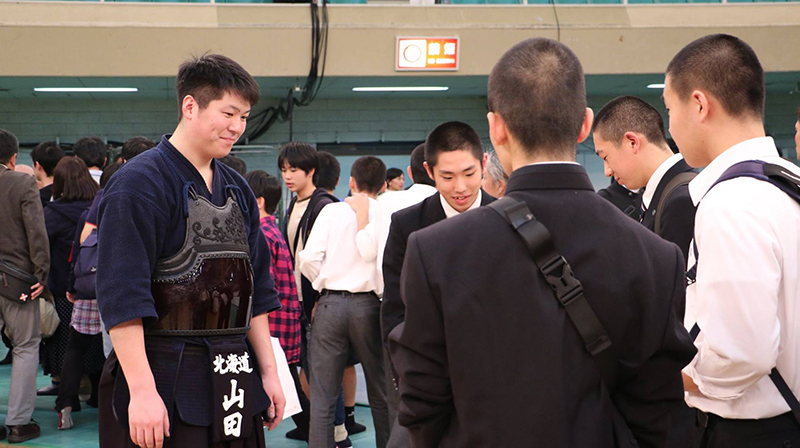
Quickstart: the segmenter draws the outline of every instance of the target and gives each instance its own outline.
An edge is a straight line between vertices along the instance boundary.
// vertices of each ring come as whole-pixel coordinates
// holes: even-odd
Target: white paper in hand
[[[300,402],[284,351],[280,345],[279,339],[272,337],[271,339],[280,382],[286,402],[284,413],[284,420],[292,416],[302,412]]]

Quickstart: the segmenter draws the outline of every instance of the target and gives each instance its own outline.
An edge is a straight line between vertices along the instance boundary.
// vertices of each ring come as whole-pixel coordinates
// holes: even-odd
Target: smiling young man
[[[157,146],[124,165],[109,181],[99,207],[97,302],[115,349],[106,362],[100,388],[100,447],[228,447],[231,443],[245,447],[264,447],[263,421],[272,429],[281,421],[285,402],[279,382],[269,334],[268,313],[281,307],[268,269],[270,253],[259,226],[259,207],[245,179],[215,159],[226,155],[245,130],[246,120],[259,95],[257,83],[240,65],[226,57],[212,54],[188,61],[181,66],[176,81],[180,120],[173,134],[165,136]]]
[[[800,446],[800,422],[789,408],[800,392],[800,269],[800,242],[797,230],[800,226],[800,206],[782,189],[762,178],[730,176],[744,166],[761,166],[784,177],[784,182],[797,183],[800,171],[794,164],[780,157],[773,139],[764,135],[765,73],[752,47],[735,36],[718,34],[706,36],[688,44],[672,60],[666,69],[664,101],[669,112],[670,132],[690,166],[706,168],[688,185],[691,198],[697,206],[695,236],[688,264],[685,326],[692,329],[698,353],[684,371],[687,404],[698,410],[695,447]]]
[[[577,143],[583,141],[591,131],[592,111],[587,108],[584,72],[575,54],[564,45],[551,39],[535,38],[521,42],[508,51],[493,68],[488,80],[489,134],[505,171],[511,173],[504,201],[438,223],[409,235],[403,269],[402,297],[406,305],[405,321],[390,334],[390,353],[400,379],[399,423],[407,427],[415,447],[540,446],[551,448],[584,447],[663,447],[670,410],[682,400],[680,369],[690,360],[694,352],[689,336],[674,313],[674,302],[683,300],[684,264],[679,250],[620,213],[596,193],[585,170],[575,162]],[[569,315],[586,320],[592,307],[606,337],[584,340]],[[510,200],[516,200],[514,223],[535,239],[536,264],[523,238],[498,211]],[[617,369],[611,384],[605,382],[593,354],[612,344],[614,356],[605,359]],[[438,168],[445,160],[441,153],[433,171],[439,187]],[[580,290],[568,276],[573,272],[583,285]],[[532,223],[533,216],[549,233]]]
[[[404,320],[406,308],[400,294],[400,278],[409,235],[416,231],[464,212],[491,203],[495,199],[481,190],[481,184],[486,158],[479,134],[470,126],[461,122],[447,122],[434,129],[427,137],[424,148],[425,160],[424,165],[430,178],[434,181],[437,192],[418,203],[393,214],[388,237],[384,251],[383,266],[384,290],[381,312],[381,329],[384,346],[387,342],[389,333]],[[403,446],[407,436],[405,429],[394,423],[387,448]],[[389,400],[390,406],[389,415],[393,420],[397,410],[392,408],[393,400]]]

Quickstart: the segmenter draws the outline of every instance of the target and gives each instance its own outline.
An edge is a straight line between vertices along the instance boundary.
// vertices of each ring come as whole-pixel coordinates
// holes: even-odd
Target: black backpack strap
[[[580,335],[586,348],[596,361],[600,374],[609,390],[613,390],[615,386],[617,361],[613,351],[611,341],[606,331],[585,297],[582,285],[575,277],[569,264],[555,249],[552,238],[546,227],[535,218],[527,205],[508,196],[491,203],[489,207],[499,214],[507,221],[522,238],[535,263],[553,290],[559,302],[564,308],[570,320]]]
[[[772,381],[790,408],[795,419],[800,425],[800,403],[779,372],[777,368],[773,368],[768,376]],[[689,333],[693,342],[697,338],[701,330],[696,322]]]
[[[681,186],[688,185],[697,175],[697,173],[692,171],[687,171],[678,174],[667,184],[655,208],[656,212],[654,232],[661,237],[662,223],[662,215],[663,217],[662,209],[667,200],[676,189]]]

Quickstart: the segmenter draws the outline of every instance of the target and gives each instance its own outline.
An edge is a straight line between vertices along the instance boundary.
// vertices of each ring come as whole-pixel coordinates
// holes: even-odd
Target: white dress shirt
[[[663,162],[655,171],[647,183],[642,198],[643,204],[646,209],[650,209],[650,204],[658,186],[666,173],[675,165],[684,158],[681,154],[674,154]]]
[[[446,218],[450,218],[456,216],[460,213],[451,206],[450,205],[443,196],[440,195],[440,200],[446,216]],[[480,207],[482,199],[482,190],[478,190],[478,193],[476,198],[472,205],[469,207],[467,211],[471,211]]]
[[[387,192],[378,197],[379,213],[365,228],[358,232],[357,239],[360,250],[367,255],[372,250],[376,251],[377,265],[382,278],[382,265],[384,252],[390,229],[392,215],[398,211],[417,204],[436,193],[435,187],[424,184],[415,183],[408,190]]]
[[[99,185],[103,172],[102,170],[93,169],[89,169],[89,172],[94,181]]]
[[[356,242],[358,227],[356,214],[346,202],[328,204],[319,213],[305,246],[298,256],[298,268],[311,282],[315,290],[320,291],[324,289],[347,291],[354,293],[363,292],[374,292],[380,295],[383,290],[383,283],[380,276],[375,249],[366,254],[361,252]],[[370,221],[380,214],[378,202],[370,197],[369,216]]]
[[[800,375],[797,370],[800,356],[800,205],[770,183],[752,178],[741,177],[723,182],[708,191],[726,169],[739,162],[756,159],[783,166],[790,173],[800,177],[800,168],[779,157],[772,138],[764,137],[745,141],[732,147],[719,156],[689,184],[690,195],[697,208],[695,226],[695,240],[699,254],[696,281],[687,288],[685,327],[690,330],[696,322],[702,330],[695,342],[699,352],[684,371],[698,386],[702,394],[687,393],[686,401],[692,407],[731,419],[757,419],[773,417],[790,411],[788,406],[768,376],[775,365],[796,396],[800,396]],[[694,253],[690,250],[688,267],[695,265]]]

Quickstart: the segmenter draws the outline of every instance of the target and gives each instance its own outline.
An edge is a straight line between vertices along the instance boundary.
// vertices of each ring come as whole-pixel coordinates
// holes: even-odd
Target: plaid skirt
[[[95,335],[101,333],[101,324],[100,315],[96,300],[76,300],[74,304],[71,320],[71,325],[77,332],[88,335]]]

